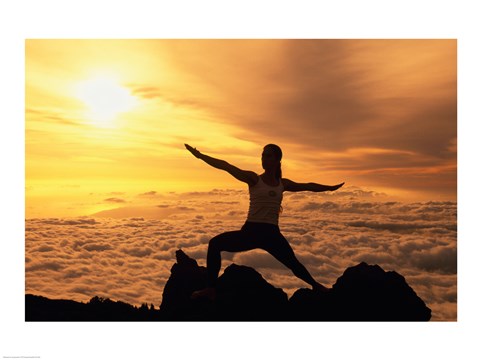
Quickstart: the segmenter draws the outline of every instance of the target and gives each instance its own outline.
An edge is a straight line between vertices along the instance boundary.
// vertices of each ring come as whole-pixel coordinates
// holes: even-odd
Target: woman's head
[[[281,166],[282,152],[281,148],[277,145],[273,144],[269,144],[264,147],[262,154],[262,167],[266,170],[275,171],[275,177],[280,180],[282,176]]]

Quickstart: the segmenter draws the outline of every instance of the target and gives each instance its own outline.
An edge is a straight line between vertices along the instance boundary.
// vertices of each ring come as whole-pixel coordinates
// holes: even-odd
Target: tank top
[[[253,186],[249,187],[250,202],[247,220],[248,222],[266,223],[278,225],[280,209],[283,196],[284,187],[280,179],[278,186],[271,186],[265,183],[260,176],[258,182]]]

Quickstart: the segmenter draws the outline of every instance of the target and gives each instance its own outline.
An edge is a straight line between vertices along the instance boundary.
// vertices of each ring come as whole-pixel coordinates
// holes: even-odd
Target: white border
[[[478,12],[466,1],[290,1],[90,1],[19,1],[2,6],[1,40],[1,74],[2,132],[2,189],[7,198],[0,210],[4,229],[0,245],[2,279],[7,280],[3,288],[0,317],[3,336],[0,347],[0,356],[38,356],[42,359],[118,359],[174,357],[213,358],[341,358],[397,359],[412,358],[478,358],[479,349],[474,340],[473,330],[478,323],[478,284],[475,263],[478,252],[476,222],[478,196],[475,191],[478,149],[474,121],[480,119],[477,106],[479,77]],[[458,323],[403,324],[299,323],[288,324],[258,323],[167,323],[84,323],[27,323],[23,321],[24,269],[24,130],[23,121],[24,99],[24,42],[25,38],[451,38],[458,39],[459,116],[458,121],[459,180],[458,184],[459,214],[459,300]]]

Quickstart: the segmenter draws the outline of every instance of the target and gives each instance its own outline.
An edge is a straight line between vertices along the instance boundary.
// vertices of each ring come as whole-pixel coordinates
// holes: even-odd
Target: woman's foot
[[[317,283],[313,285],[312,288],[313,291],[322,293],[326,293],[330,291],[331,291],[331,289],[326,287],[319,283]]]
[[[215,300],[216,296],[216,289],[212,287],[208,287],[197,291],[194,291],[191,296],[192,301],[193,300],[201,298],[207,298],[212,301]]]

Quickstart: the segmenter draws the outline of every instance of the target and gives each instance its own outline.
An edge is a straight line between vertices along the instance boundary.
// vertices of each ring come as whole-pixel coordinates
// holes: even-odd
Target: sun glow
[[[104,127],[110,127],[114,126],[114,121],[118,114],[129,111],[137,105],[137,99],[132,95],[128,89],[120,85],[114,78],[105,76],[98,76],[79,83],[76,88],[76,96],[86,105],[87,109],[86,117],[97,126]]]

